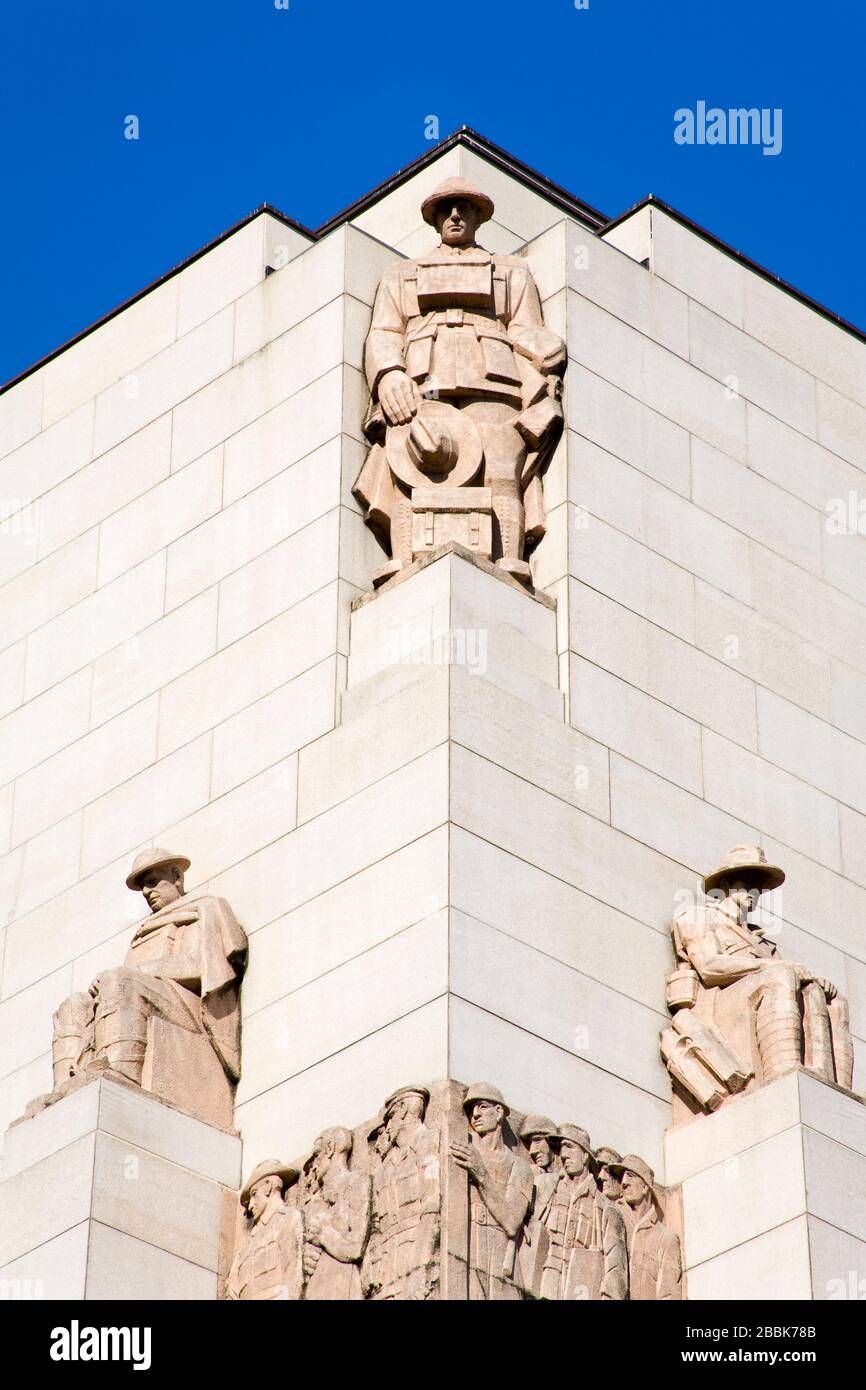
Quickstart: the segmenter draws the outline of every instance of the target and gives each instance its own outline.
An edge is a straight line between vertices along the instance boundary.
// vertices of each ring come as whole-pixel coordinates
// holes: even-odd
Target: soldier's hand
[[[479,1184],[483,1182],[487,1175],[485,1167],[477,1152],[472,1146],[453,1142],[450,1147],[452,1157],[459,1166],[469,1173],[472,1178]]]
[[[393,425],[409,423],[415,414],[420,403],[420,398],[415,381],[402,370],[394,369],[383,376],[378,383],[378,397],[388,423]]]
[[[303,1268],[306,1278],[310,1278],[315,1271],[321,1255],[321,1250],[317,1247],[305,1242],[302,1259]]]

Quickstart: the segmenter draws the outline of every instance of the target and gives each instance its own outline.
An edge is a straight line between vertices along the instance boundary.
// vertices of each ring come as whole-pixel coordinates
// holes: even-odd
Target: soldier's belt
[[[496,337],[508,341],[508,335],[500,320],[492,313],[486,314],[460,309],[445,309],[431,314],[424,323],[408,331],[406,338],[407,344],[427,336],[434,336],[440,327],[451,328],[469,327],[478,330],[480,336]]]

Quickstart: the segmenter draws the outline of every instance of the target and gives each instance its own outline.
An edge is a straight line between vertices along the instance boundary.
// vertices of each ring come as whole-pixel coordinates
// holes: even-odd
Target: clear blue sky
[[[266,201],[313,227],[428,148],[424,118],[437,115],[442,136],[466,123],[612,217],[651,191],[847,319],[866,328],[864,101],[866,7],[861,0],[719,0],[714,6],[687,0],[594,0],[582,11],[570,0],[424,3],[408,0],[292,0],[281,10],[270,0],[33,0],[6,0],[0,19],[0,124],[2,167],[0,383],[17,373]],[[677,146],[673,112],[701,101],[709,106],[782,108],[782,152],[766,157],[757,146]],[[124,116],[140,120],[140,140],[124,139]]]

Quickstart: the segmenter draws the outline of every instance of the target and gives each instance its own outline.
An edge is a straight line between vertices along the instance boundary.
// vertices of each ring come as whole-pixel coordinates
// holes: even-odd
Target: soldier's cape
[[[132,941],[140,941],[154,932],[171,926],[198,925],[200,948],[200,1003],[202,1024],[226,1072],[233,1081],[238,1081],[240,1073],[240,1024],[239,991],[248,948],[247,938],[226,899],[193,891],[145,919],[137,928]]]

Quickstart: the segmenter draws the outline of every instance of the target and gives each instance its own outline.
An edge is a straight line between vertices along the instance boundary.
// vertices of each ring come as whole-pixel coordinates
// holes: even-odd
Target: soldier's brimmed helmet
[[[467,1113],[475,1101],[484,1100],[502,1107],[505,1117],[510,1113],[509,1108],[501,1092],[494,1086],[488,1083],[479,1082],[469,1085],[463,1101],[463,1109]]]
[[[704,879],[704,890],[708,893],[713,889],[732,883],[739,882],[759,888],[762,892],[771,891],[785,881],[784,871],[777,866],[768,863],[763,849],[756,845],[741,845],[733,848],[724,855],[721,864]]]
[[[493,200],[467,180],[459,177],[452,177],[439,184],[422,202],[421,211],[424,220],[431,225],[435,225],[435,210],[439,204],[464,200],[473,204],[479,211],[481,223],[492,218],[494,207]]]
[[[616,1164],[620,1162],[622,1157],[618,1151],[606,1146],[601,1146],[595,1150],[596,1161],[600,1167],[612,1168]]]
[[[661,1213],[661,1202],[660,1195],[656,1187],[654,1170],[642,1159],[636,1155],[629,1154],[624,1156],[618,1161],[609,1165],[611,1171],[621,1178],[623,1173],[631,1172],[643,1181],[647,1186],[657,1210]]]
[[[542,1137],[550,1141],[558,1139],[558,1129],[552,1120],[544,1116],[531,1114],[526,1116],[519,1128],[518,1137],[526,1143],[534,1137]]]
[[[299,1178],[299,1170],[295,1167],[283,1163],[279,1160],[272,1159],[260,1162],[251,1172],[240,1194],[240,1202],[244,1208],[248,1208],[249,1199],[252,1189],[256,1183],[269,1176],[276,1176],[282,1179],[284,1189]]]
[[[174,854],[164,849],[158,848],[154,848],[143,851],[136,856],[129,874],[126,879],[126,885],[133,890],[140,890],[142,877],[154,868],[161,867],[175,866],[183,873],[190,868],[190,861],[186,856]]]
[[[596,1166],[596,1157],[592,1147],[590,1137],[587,1131],[581,1127],[569,1124],[563,1124],[557,1131],[560,1144],[567,1142],[576,1144],[586,1153],[592,1166]]]

